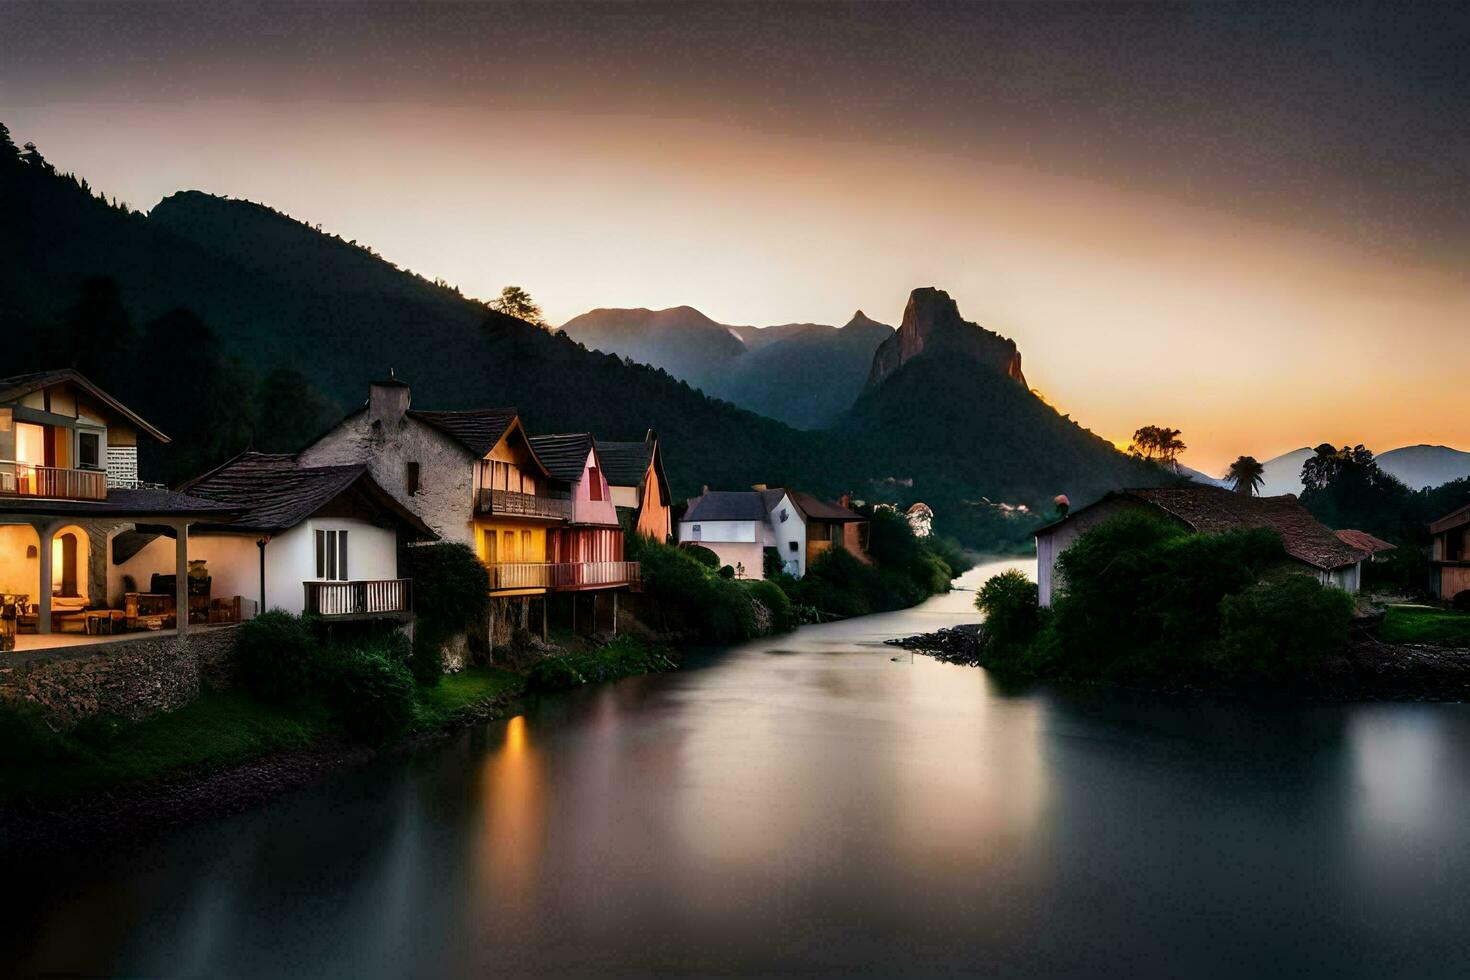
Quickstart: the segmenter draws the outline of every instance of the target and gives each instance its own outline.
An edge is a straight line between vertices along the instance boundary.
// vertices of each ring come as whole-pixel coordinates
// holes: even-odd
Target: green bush
[[[562,690],[591,683],[600,683],[627,677],[673,669],[677,665],[664,651],[647,646],[632,638],[621,637],[590,653],[578,653],[549,657],[537,662],[528,673],[528,687],[536,692]]]
[[[435,685],[442,674],[441,649],[450,638],[463,631],[471,639],[473,653],[489,653],[484,647],[488,633],[489,596],[490,586],[488,571],[471,549],[463,544],[441,543],[408,548],[406,554],[406,572],[413,581],[415,624],[414,649],[408,663],[417,682],[427,686]]]
[[[768,610],[773,632],[788,632],[797,625],[796,613],[788,596],[776,582],[762,580],[746,580],[741,583],[750,596]]]
[[[1025,653],[1041,628],[1043,621],[1040,607],[1038,586],[1018,570],[1012,569],[990,578],[976,593],[975,607],[985,615],[985,634],[988,651],[1002,660],[1015,658]]]
[[[1199,535],[1152,515],[1130,512],[1084,532],[1058,559],[1064,590],[1054,601],[1054,620],[1062,655],[1071,663],[1095,670],[1147,671],[1198,662],[1219,635],[1219,606],[1223,597],[1243,591],[1285,556],[1279,538],[1273,531],[1258,529]]]
[[[1450,605],[1453,610],[1461,612],[1470,612],[1470,590],[1462,590],[1454,595],[1451,600]]]
[[[764,547],[762,554],[762,573],[764,579],[771,579],[783,573],[783,565],[779,549],[775,547]]]
[[[749,596],[736,580],[720,577],[716,569],[700,559],[698,552],[708,549],[669,546],[647,539],[642,539],[629,549],[629,559],[640,561],[644,594],[655,601],[669,619],[707,640],[724,643],[746,639],[755,635],[757,627],[754,610]]]
[[[714,551],[697,544],[687,544],[682,547],[683,552],[690,556],[703,566],[710,569],[718,570],[721,564],[719,557]]]
[[[370,649],[350,650],[332,658],[330,669],[332,703],[338,718],[349,735],[364,742],[381,743],[401,733],[412,719],[415,705],[414,680],[407,667]]]
[[[242,682],[247,690],[260,701],[272,704],[294,703],[310,698],[318,679],[321,657],[320,645],[307,621],[278,609],[269,611],[242,624],[239,630],[237,657]]]
[[[1347,644],[1354,608],[1353,598],[1344,590],[1322,585],[1306,574],[1287,574],[1278,581],[1262,582],[1243,592],[1225,597],[1220,604],[1220,653],[1223,663],[1233,671],[1272,674],[1314,665]]]
[[[737,576],[734,567],[730,565],[723,565],[718,570],[718,576],[724,579],[733,579]]]

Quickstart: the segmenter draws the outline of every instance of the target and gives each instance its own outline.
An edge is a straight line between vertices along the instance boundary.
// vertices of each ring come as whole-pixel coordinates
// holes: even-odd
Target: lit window
[[[316,578],[327,581],[348,581],[348,530],[329,530],[317,529],[315,533]]]

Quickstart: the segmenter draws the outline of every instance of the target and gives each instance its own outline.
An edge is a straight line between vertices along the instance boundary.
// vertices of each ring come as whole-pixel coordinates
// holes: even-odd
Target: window
[[[797,541],[794,540],[789,542],[789,550],[793,552],[797,552],[799,547]]]
[[[528,561],[532,559],[532,533],[528,530],[524,530],[520,532],[521,542],[521,557],[523,561]]]
[[[701,540],[702,530],[700,524],[695,524],[692,528],[693,540]]]
[[[779,513],[779,522],[784,523],[787,521],[789,516],[787,508],[782,508]]]
[[[81,468],[94,469],[100,469],[100,434],[96,432],[89,432],[83,431],[78,433],[78,463]]]
[[[336,530],[316,529],[315,534],[316,576],[319,580],[334,581],[349,581],[348,566],[348,530]]]
[[[408,461],[406,465],[405,479],[406,491],[409,496],[413,496],[418,492],[420,485],[420,464],[416,461]]]
[[[588,472],[590,496],[591,500],[596,501],[600,501],[604,499],[602,483],[602,476],[598,467],[594,466],[589,468]]]

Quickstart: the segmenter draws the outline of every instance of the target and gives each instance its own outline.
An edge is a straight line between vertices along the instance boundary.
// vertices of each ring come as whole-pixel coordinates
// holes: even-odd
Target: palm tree
[[[1264,466],[1253,457],[1243,455],[1230,465],[1227,476],[1232,483],[1234,492],[1248,496],[1255,495],[1264,484]]]

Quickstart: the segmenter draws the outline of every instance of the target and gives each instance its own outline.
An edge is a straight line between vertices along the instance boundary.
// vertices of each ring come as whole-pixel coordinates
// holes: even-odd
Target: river
[[[1456,704],[1366,704],[1273,708],[1057,689],[1006,690],[982,670],[939,663],[882,645],[881,640],[973,620],[971,591],[957,591],[907,611],[818,626],[698,657],[683,670],[544,700],[520,714],[411,755],[347,772],[260,809],[99,858],[49,860],[44,871],[9,870],[0,969],[177,976],[451,976],[541,973],[944,973],[1202,976],[1256,974],[1465,975],[1470,959],[1470,708]],[[995,571],[1012,563],[990,563],[960,580],[970,588]]]

